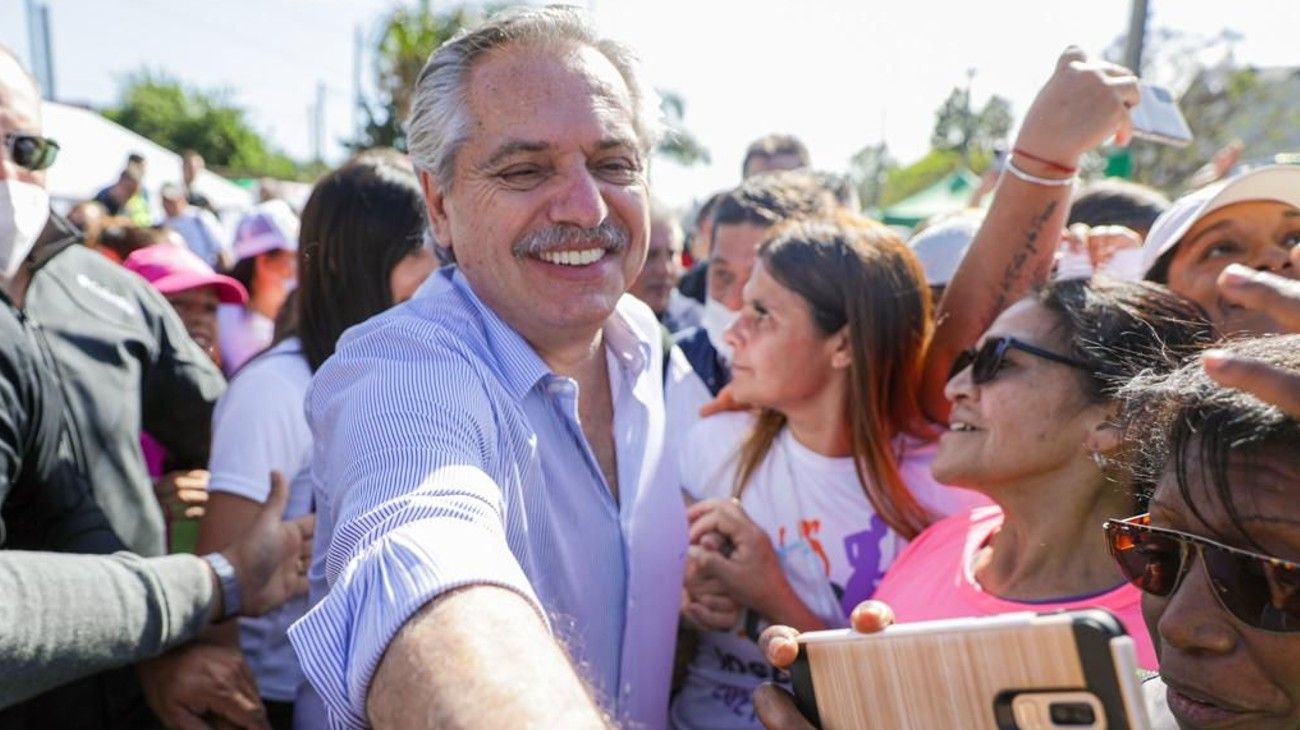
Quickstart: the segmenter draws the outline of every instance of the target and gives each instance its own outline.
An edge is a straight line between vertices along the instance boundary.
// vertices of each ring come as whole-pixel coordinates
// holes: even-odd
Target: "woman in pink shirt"
[[[1140,610],[1140,592],[1125,581],[1107,551],[1101,525],[1107,519],[1140,512],[1151,485],[1137,482],[1119,465],[1125,444],[1116,423],[1116,389],[1140,372],[1167,371],[1210,340],[1210,328],[1197,307],[1159,287],[1142,283],[1069,280],[1054,282],[1003,311],[974,348],[956,360],[945,393],[952,405],[949,428],[942,436],[931,468],[937,481],[980,491],[997,503],[938,521],[918,536],[892,565],[873,596],[893,606],[899,621],[916,621],[1023,611],[1102,607],[1117,615],[1138,642],[1140,665],[1151,670],[1158,665]]]

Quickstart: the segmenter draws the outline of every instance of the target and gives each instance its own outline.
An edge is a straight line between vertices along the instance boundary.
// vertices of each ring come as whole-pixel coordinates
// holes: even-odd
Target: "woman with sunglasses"
[[[1107,521],[1101,533],[1122,575],[1142,592],[1142,613],[1160,659],[1160,671],[1143,685],[1153,728],[1247,727],[1259,730],[1300,728],[1300,524],[1300,419],[1254,396],[1216,384],[1197,361],[1170,373],[1138,378],[1125,387],[1127,434],[1156,485],[1147,514]],[[1300,378],[1300,335],[1226,342],[1218,355],[1272,366],[1278,372]],[[785,693],[770,686],[757,691],[754,702],[764,726],[772,730],[805,730],[809,728]],[[762,636],[765,657],[778,667],[788,666],[796,656],[795,629],[776,625]],[[895,622],[889,605],[871,600],[854,609],[854,629],[869,634]]]
[[[1210,328],[1197,307],[1159,287],[1144,283],[1070,280],[1053,282],[1002,312],[975,348],[956,358],[945,393],[952,405],[950,421],[931,466],[937,481],[982,492],[996,504],[935,522],[909,545],[882,581],[874,597],[891,605],[901,622],[1016,612],[1099,607],[1113,611],[1137,638],[1140,666],[1154,670],[1157,657],[1142,627],[1138,594],[1116,570],[1097,528],[1105,519],[1137,511],[1141,486],[1117,463],[1125,448],[1117,425],[1117,389],[1140,372],[1169,370],[1210,341]]]

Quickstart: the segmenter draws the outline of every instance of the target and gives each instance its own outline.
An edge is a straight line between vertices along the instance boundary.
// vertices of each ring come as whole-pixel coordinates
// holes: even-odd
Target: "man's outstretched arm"
[[[369,719],[375,728],[563,727],[568,728],[604,728],[609,726],[561,648],[551,636],[530,603],[513,590],[481,585],[454,590],[432,601],[408,621],[389,646],[373,678],[367,702]]]

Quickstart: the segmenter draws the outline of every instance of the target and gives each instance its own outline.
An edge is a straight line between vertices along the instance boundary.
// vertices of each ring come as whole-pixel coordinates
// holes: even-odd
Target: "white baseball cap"
[[[235,233],[233,249],[236,260],[243,260],[269,251],[278,250],[296,251],[298,249],[299,219],[286,202],[278,199],[272,199],[259,204],[249,211],[239,222]]]
[[[950,282],[970,245],[983,220],[983,214],[962,212],[947,218],[925,228],[910,239],[908,245],[923,266],[929,286],[944,286]]]
[[[1174,249],[1190,229],[1207,214],[1232,204],[1249,201],[1278,201],[1300,209],[1300,165],[1272,165],[1248,171],[1232,178],[1203,187],[1176,200],[1153,224],[1143,246],[1142,276],[1146,278],[1162,257]]]

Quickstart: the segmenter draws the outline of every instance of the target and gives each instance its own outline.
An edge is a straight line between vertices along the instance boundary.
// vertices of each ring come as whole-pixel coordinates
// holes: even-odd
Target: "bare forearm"
[[[532,607],[516,592],[491,586],[473,586],[442,595],[412,617],[389,645],[371,682],[367,704],[369,719],[375,728],[422,728],[535,727],[610,728],[562,650],[550,636]]]
[[[946,421],[949,405],[942,393],[949,369],[958,352],[971,346],[1005,308],[1047,278],[1057,244],[1069,209],[1070,187],[1052,187],[1033,185],[1008,175],[1001,182],[987,216],[940,304],[934,337],[926,359],[924,402],[928,416],[937,421]]]

